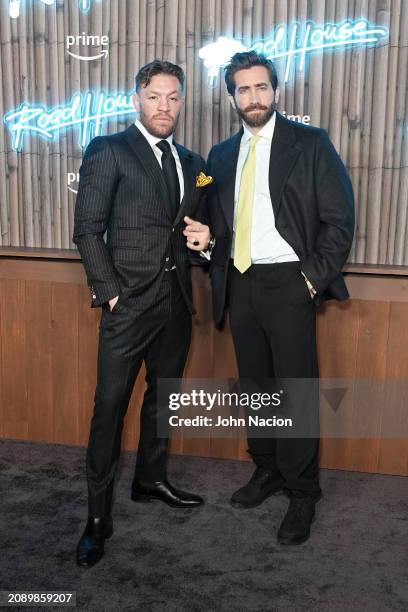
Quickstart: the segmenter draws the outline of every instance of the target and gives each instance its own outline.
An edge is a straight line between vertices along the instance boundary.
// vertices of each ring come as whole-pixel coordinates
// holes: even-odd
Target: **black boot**
[[[251,478],[247,484],[235,492],[232,496],[230,502],[233,507],[242,508],[252,508],[260,505],[264,500],[282,490],[284,484],[284,480],[280,476],[273,473],[262,467],[257,467]]]
[[[104,551],[104,544],[105,540],[111,537],[113,533],[113,525],[111,517],[88,517],[88,521],[86,527],[77,547],[76,556],[77,564],[81,567],[92,567],[103,557]]]
[[[311,525],[315,517],[315,506],[317,502],[322,497],[321,493],[315,494],[308,494],[304,492],[291,490],[289,493],[290,497],[290,502],[288,510],[282,522],[278,532],[278,543],[285,545],[296,545],[301,544],[309,539]]]

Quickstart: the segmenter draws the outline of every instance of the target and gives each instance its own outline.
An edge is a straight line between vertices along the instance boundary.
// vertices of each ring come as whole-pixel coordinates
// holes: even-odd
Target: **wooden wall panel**
[[[380,435],[381,429],[381,402],[372,403],[372,393],[367,393],[367,387],[365,383],[367,379],[374,381],[370,385],[374,393],[378,390],[378,380],[385,379],[386,369],[386,352],[377,349],[387,346],[388,336],[390,304],[385,302],[370,302],[358,301],[358,329],[355,372],[356,386],[353,407],[353,416],[351,422],[351,436],[353,436],[353,430],[366,430],[368,423],[374,434]],[[356,438],[351,437],[344,441],[348,460],[349,469],[356,469],[361,465],[367,466],[367,471],[377,472],[378,465],[379,438]],[[364,383],[360,388],[359,383],[362,378]]]
[[[396,379],[403,382],[404,393],[400,391],[401,387],[391,388],[385,397],[384,411],[381,416],[385,426],[396,432],[402,430],[408,419],[408,360],[407,356],[408,338],[408,303],[391,303],[390,308],[389,335],[386,349],[387,363],[386,371],[387,379]],[[381,439],[379,446],[378,471],[385,473],[408,473],[408,461],[407,440],[394,437],[390,439]]]
[[[78,417],[79,405],[78,381],[79,377],[78,362],[78,349],[79,345],[78,330],[78,296],[80,288],[78,285],[70,285],[58,283],[53,283],[52,290],[52,332],[51,339],[53,379],[54,441],[69,444],[74,440],[79,441],[79,421]]]
[[[26,382],[27,386],[26,393],[30,417],[28,421],[28,439],[38,441],[50,441],[54,439],[53,381],[52,338],[52,282],[25,281],[25,298],[27,306],[25,310],[25,334],[24,367],[27,374]]]
[[[25,281],[11,279],[4,281],[0,292],[1,306],[1,330],[2,362],[1,381],[3,408],[2,412],[3,424],[3,436],[11,438],[28,438],[28,426],[29,414],[26,393],[26,388],[25,347]]]
[[[77,262],[55,262],[59,272],[58,282],[52,268],[54,262],[32,261],[0,258],[0,391],[1,437],[86,445],[88,436],[96,376],[97,341],[100,309],[90,309],[90,299],[83,272],[73,275],[72,266],[77,267]],[[396,432],[406,428],[408,393],[389,384],[393,379],[401,384],[408,379],[408,302],[404,284],[400,278],[394,278],[397,288],[391,292],[392,299],[399,295],[401,301],[389,301],[385,299],[352,299],[345,303],[328,302],[318,313],[318,348],[321,378],[354,379],[352,410],[346,421],[347,437],[322,439],[320,461],[323,467],[408,475],[408,439],[386,438],[384,432],[392,426]],[[233,346],[227,319],[224,329],[216,329],[211,320],[209,284],[201,269],[194,269],[193,274],[194,297],[198,312],[193,325],[193,338],[185,374],[189,378],[223,379],[236,377],[237,371]],[[175,439],[171,445],[171,452],[248,460],[245,438],[207,439]],[[122,447],[130,451],[136,449],[139,433],[139,414],[145,386],[143,367],[136,382],[125,423]],[[358,383],[365,380],[386,381],[383,408],[374,414],[367,398],[358,391]],[[353,439],[355,427],[370,418],[376,424],[371,439]],[[366,280],[370,298],[375,294],[376,277]],[[379,297],[386,297],[379,282]]]
[[[356,368],[357,343],[359,320],[359,301],[349,301],[341,303],[332,303],[324,305],[317,318],[317,332],[319,363],[320,377],[325,378],[352,378]],[[347,449],[347,441],[340,438],[322,438],[320,446],[321,463],[324,467],[333,468],[339,465],[345,466],[349,465],[349,461]],[[351,424],[349,424],[347,435],[352,436]],[[353,389],[349,392],[354,394]]]

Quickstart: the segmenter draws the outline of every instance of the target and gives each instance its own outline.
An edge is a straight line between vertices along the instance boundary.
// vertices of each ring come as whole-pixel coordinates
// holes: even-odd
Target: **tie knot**
[[[171,148],[169,142],[166,140],[162,140],[157,143],[156,142],[156,146],[163,152],[161,153],[167,154],[171,153]]]
[[[252,136],[250,140],[250,144],[249,145],[251,150],[255,150],[254,149],[257,143],[260,139],[260,136],[256,135],[254,136]]]

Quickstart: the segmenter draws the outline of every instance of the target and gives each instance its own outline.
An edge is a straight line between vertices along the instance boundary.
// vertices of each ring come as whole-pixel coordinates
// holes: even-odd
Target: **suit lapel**
[[[126,139],[139,161],[142,168],[150,178],[154,185],[159,197],[163,202],[165,212],[170,219],[169,211],[166,202],[169,196],[164,176],[160,166],[149,143],[135,125],[131,125],[126,131]]]
[[[240,146],[243,130],[242,129],[230,139],[225,145],[221,160],[220,167],[214,170],[214,174],[220,177],[216,181],[218,184],[218,191],[221,205],[230,231],[232,234],[233,226],[235,188],[236,172]]]
[[[300,147],[297,143],[291,124],[280,113],[276,112],[276,120],[273,138],[272,138],[269,168],[269,186],[272,204],[276,218],[280,207],[282,195],[286,182],[301,151]],[[222,155],[218,180],[217,180],[221,206],[231,233],[233,228],[234,203],[236,171],[243,128],[227,142]]]
[[[290,122],[277,112],[274,132],[271,145],[271,149],[269,169],[269,187],[275,218],[277,217],[279,211],[283,189],[295,163],[301,151],[294,134]]]
[[[174,142],[179,156],[183,172],[184,186],[184,193],[174,224],[175,225],[183,218],[186,207],[189,201],[191,201],[195,187],[196,178],[196,174],[193,156],[187,149]]]

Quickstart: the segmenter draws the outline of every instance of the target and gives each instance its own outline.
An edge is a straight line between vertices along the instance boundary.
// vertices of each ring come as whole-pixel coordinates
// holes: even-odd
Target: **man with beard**
[[[89,513],[87,525],[77,547],[77,563],[84,568],[99,562],[104,553],[104,541],[113,534],[111,511],[114,477],[120,453],[123,422],[136,377],[144,360],[147,386],[141,410],[141,425],[136,467],[131,496],[136,503],[159,499],[172,507],[191,508],[203,504],[202,497],[176,489],[168,482],[166,473],[167,441],[157,436],[157,378],[181,378],[189,348],[193,308],[188,250],[199,251],[207,248],[210,238],[208,227],[193,219],[199,208],[202,191],[196,187],[196,179],[204,167],[204,159],[174,142],[173,135],[184,100],[184,74],[180,66],[156,60],[140,69],[136,77],[136,91],[132,100],[140,118],[124,132],[94,139],[87,148],[80,172],[80,181],[75,212],[74,240],[82,257],[92,297],[92,306],[102,306],[99,339],[97,382],[87,455]]]
[[[354,207],[352,187],[345,168],[324,130],[289,121],[276,111],[279,95],[276,71],[271,61],[253,51],[234,54],[225,70],[225,80],[231,103],[243,121],[243,128],[231,138],[213,147],[208,157],[207,172],[215,180],[209,189],[208,211],[211,230],[216,240],[211,259],[214,317],[219,324],[228,305],[231,329],[241,381],[253,388],[268,387],[278,380],[285,389],[286,379],[307,379],[312,382],[311,392],[303,393],[301,405],[296,407],[307,422],[318,422],[318,405],[315,382],[318,377],[316,344],[315,307],[327,298],[346,299],[348,294],[341,272],[352,243],[354,223]],[[318,427],[309,435],[304,429],[298,437],[287,438],[259,435],[253,430],[247,430],[249,451],[256,465],[255,472],[248,483],[232,495],[231,504],[238,508],[253,508],[283,488],[290,497],[289,507],[277,534],[280,544],[300,544],[308,539],[317,501],[321,495],[318,473]]]

